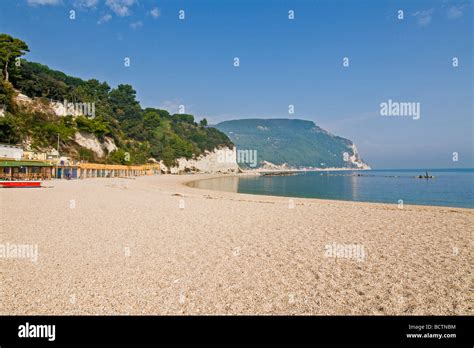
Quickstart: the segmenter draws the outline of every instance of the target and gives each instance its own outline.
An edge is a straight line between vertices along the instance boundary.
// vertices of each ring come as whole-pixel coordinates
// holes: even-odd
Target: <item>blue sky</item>
[[[133,84],[142,106],[162,107],[176,113],[179,104],[199,119],[205,116],[212,123],[230,119],[249,118],[298,118],[310,120],[333,133],[353,140],[366,161],[376,168],[474,167],[472,51],[473,43],[473,3],[468,1],[420,1],[352,0],[342,1],[294,0],[288,1],[266,0],[170,0],[166,1],[140,0],[4,0],[0,2],[0,31],[23,39],[31,47],[26,59],[39,62],[74,76],[104,80],[112,86],[122,83]],[[389,100],[403,102],[419,102],[421,110],[421,118],[380,116],[380,104]],[[452,57],[458,57],[459,67],[452,67]],[[131,67],[124,67],[125,57],[130,57]],[[349,57],[349,67],[343,67],[342,59]],[[185,20],[178,19],[180,9],[185,11]],[[288,18],[289,9],[296,13],[293,21]],[[240,67],[234,67],[234,57],[240,58]],[[295,113],[288,115],[289,104],[294,105]],[[397,18],[399,9],[404,11],[403,21]],[[458,152],[459,161],[453,162],[453,152]],[[70,19],[70,10],[75,10],[75,19]]]

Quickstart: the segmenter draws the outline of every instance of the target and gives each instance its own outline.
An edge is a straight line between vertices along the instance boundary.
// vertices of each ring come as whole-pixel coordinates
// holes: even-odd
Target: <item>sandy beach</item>
[[[396,205],[292,198],[261,196],[204,190],[184,186],[185,182],[206,177],[201,175],[185,176],[162,175],[132,179],[94,179],[46,182],[44,189],[2,189],[0,193],[0,210],[1,214],[0,245],[37,245],[37,259],[7,256],[0,258],[0,314],[255,314],[273,314],[332,315],[339,314],[438,315],[473,314],[472,255],[473,246],[474,210],[457,208]],[[352,254],[328,253],[335,246],[355,246]]]

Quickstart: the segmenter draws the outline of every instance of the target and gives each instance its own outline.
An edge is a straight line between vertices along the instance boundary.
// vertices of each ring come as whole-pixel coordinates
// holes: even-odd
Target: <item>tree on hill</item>
[[[26,43],[19,39],[11,37],[10,35],[4,34],[0,34],[0,61],[2,68],[3,79],[8,82],[9,80],[9,71],[10,67],[14,66],[15,60],[29,51],[29,49]]]
[[[111,90],[109,94],[109,100],[113,111],[119,121],[128,120],[133,119],[140,118],[140,114],[141,110],[139,102],[136,99],[136,92],[131,85],[125,84],[120,84],[116,88]]]

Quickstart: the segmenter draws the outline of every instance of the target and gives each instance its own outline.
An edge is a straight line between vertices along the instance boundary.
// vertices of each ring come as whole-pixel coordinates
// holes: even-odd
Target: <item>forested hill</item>
[[[176,114],[170,115],[168,111],[152,108],[142,109],[136,98],[136,92],[131,85],[122,84],[113,89],[106,83],[93,79],[86,81],[76,77],[72,77],[41,64],[30,62],[20,57],[28,51],[28,46],[22,41],[5,34],[0,34],[0,60],[1,72],[0,95],[0,106],[4,106],[4,116],[0,118],[0,143],[19,144],[28,144],[33,149],[57,148],[58,135],[60,140],[59,153],[73,158],[110,163],[120,163],[141,164],[152,158],[170,165],[179,157],[189,158],[220,146],[232,146],[232,142],[225,134],[214,128],[208,126],[205,118],[198,123],[191,114]],[[94,103],[94,116],[58,116],[47,107],[51,100],[60,102],[83,103]],[[78,132],[82,134],[93,134],[98,140],[113,139],[117,149],[111,152],[107,152],[101,157],[76,142],[75,137]],[[18,91],[34,100],[35,104],[43,103],[45,107],[25,108],[16,102]]]
[[[291,167],[340,168],[353,168],[368,169],[369,167],[359,156],[356,147],[352,141],[332,134],[316,125],[311,121],[295,119],[243,119],[220,122],[216,127],[227,134],[239,149],[256,149],[258,154],[258,161],[267,161],[279,165],[286,163]]]

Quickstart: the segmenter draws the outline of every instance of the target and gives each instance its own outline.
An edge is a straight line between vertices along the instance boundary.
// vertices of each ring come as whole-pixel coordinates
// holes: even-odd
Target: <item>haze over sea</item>
[[[197,181],[189,184],[194,187],[216,190],[253,194],[324,199],[400,204],[400,200],[406,205],[426,205],[474,208],[474,169],[428,169],[429,175],[433,175],[434,179],[421,179],[416,176],[425,174],[426,169],[411,169],[355,171],[306,172],[301,174],[288,176],[274,176],[226,177]]]

